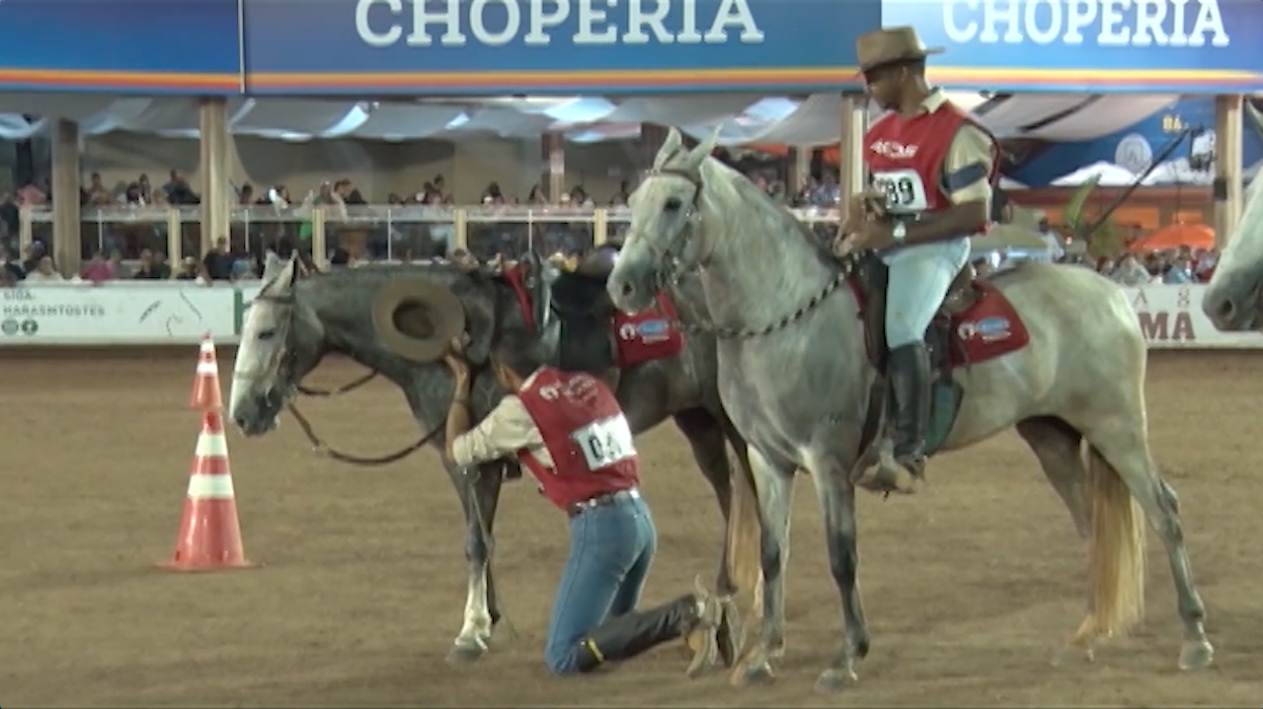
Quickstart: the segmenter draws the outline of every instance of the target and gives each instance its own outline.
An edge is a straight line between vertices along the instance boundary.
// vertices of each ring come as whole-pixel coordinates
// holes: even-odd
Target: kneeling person
[[[627,420],[610,388],[589,374],[546,367],[534,356],[535,342],[507,334],[492,354],[493,373],[510,394],[471,431],[469,394],[472,376],[457,341],[444,359],[455,375],[456,389],[446,426],[447,456],[459,467],[515,455],[537,480],[543,494],[570,517],[570,550],[555,597],[545,652],[546,665],[557,674],[591,672],[604,662],[628,659],[664,642],[687,636],[695,655],[687,671],[691,677],[714,665],[721,652],[727,660],[735,652],[720,602],[702,589],[647,611],[635,611],[656,550],[657,535],[649,508],[639,492],[639,461]]]

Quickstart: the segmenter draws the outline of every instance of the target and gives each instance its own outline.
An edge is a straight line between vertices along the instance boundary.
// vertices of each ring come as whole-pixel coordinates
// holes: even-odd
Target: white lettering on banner
[[[438,46],[459,47],[468,45],[467,27],[475,45],[505,46],[521,36],[527,46],[550,46],[553,32],[574,14],[578,26],[569,39],[573,46],[664,43],[725,44],[731,39],[730,30],[736,30],[736,39],[743,44],[762,44],[765,36],[754,18],[748,0],[721,0],[712,17],[698,18],[697,0],[357,0],[354,11],[356,33],[367,46],[385,48],[404,40],[409,47],[430,47],[436,43],[431,28],[438,32]],[[710,20],[705,32],[700,31],[699,19]]]
[[[95,287],[86,285],[46,286],[22,286],[4,290],[0,308],[0,346],[25,345],[123,345],[192,344],[198,342],[203,334],[209,331],[223,343],[234,336],[234,289],[177,284],[165,285]]]
[[[1056,44],[1081,45],[1086,41],[1102,47],[1149,46],[1174,47],[1229,46],[1230,38],[1225,28],[1218,0],[943,0],[943,25],[950,40],[957,43],[1020,44],[1028,41],[1040,45]]]
[[[635,456],[634,440],[627,419],[622,414],[595,422],[574,432],[571,437],[579,446],[583,452],[587,469],[595,471]]]

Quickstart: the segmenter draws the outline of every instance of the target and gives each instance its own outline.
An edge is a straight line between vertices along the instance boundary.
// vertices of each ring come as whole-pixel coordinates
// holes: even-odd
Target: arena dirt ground
[[[431,451],[385,469],[358,469],[315,458],[291,421],[270,438],[248,441],[230,433],[232,464],[248,553],[265,566],[242,572],[183,576],[153,568],[172,551],[198,418],[185,408],[194,364],[188,351],[175,359],[3,361],[4,499],[0,525],[6,559],[0,573],[0,698],[2,706],[1021,706],[1257,706],[1263,695],[1263,535],[1260,416],[1263,411],[1263,356],[1245,354],[1154,354],[1148,384],[1151,433],[1156,457],[1181,495],[1187,537],[1219,656],[1213,670],[1186,676],[1174,668],[1180,639],[1168,566],[1152,534],[1148,620],[1137,634],[1103,649],[1091,665],[1076,658],[1054,668],[1049,659],[1081,618],[1085,561],[1068,516],[1014,433],[933,462],[932,487],[916,498],[883,501],[865,496],[861,511],[862,579],[874,643],[859,686],[848,696],[815,696],[811,683],[838,643],[839,603],[826,569],[818,514],[807,478],[799,484],[789,584],[789,645],[776,685],[746,690],[731,688],[723,672],[693,682],[683,678],[680,650],[669,648],[590,679],[552,679],[542,667],[542,639],[553,586],[566,546],[564,520],[523,483],[508,488],[498,527],[498,578],[515,634],[502,633],[489,657],[475,666],[451,667],[443,661],[461,621],[464,593],[462,526],[455,496]],[[719,514],[677,431],[666,425],[640,438],[647,492],[661,532],[661,549],[646,600],[658,602],[683,591],[695,573],[712,574],[719,540]],[[331,402],[306,403],[306,412],[333,444],[367,454],[386,453],[416,436],[400,395],[382,383]],[[315,374],[319,384],[343,384],[362,371],[335,361]]]

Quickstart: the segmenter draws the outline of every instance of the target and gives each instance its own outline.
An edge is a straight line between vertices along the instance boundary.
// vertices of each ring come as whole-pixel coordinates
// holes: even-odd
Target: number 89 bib
[[[625,416],[619,415],[592,423],[574,432],[570,435],[582,452],[588,469],[594,471],[613,465],[636,455],[631,431]]]
[[[918,173],[911,169],[902,169],[873,174],[873,186],[883,192],[886,198],[886,209],[892,213],[911,213],[925,211],[928,207],[928,199],[924,185]]]

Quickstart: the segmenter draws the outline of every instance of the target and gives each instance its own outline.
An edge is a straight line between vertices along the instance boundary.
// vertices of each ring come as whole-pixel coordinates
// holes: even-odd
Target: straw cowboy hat
[[[452,340],[465,332],[466,314],[459,298],[444,286],[416,276],[400,276],[388,280],[377,291],[372,306],[372,321],[380,343],[389,351],[412,362],[423,363],[436,362],[444,356]]]
[[[857,61],[861,72],[866,72],[878,67],[896,62],[918,60],[944,51],[943,47],[925,47],[913,26],[898,26],[871,31],[860,36],[856,42]]]

